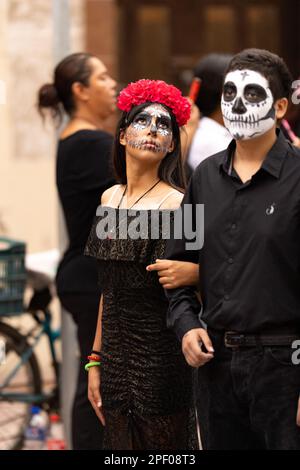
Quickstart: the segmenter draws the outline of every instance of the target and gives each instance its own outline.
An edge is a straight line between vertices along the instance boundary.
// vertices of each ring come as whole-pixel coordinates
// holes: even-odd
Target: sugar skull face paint
[[[132,125],[136,130],[142,130],[150,126],[151,132],[158,133],[163,136],[167,136],[172,133],[172,129],[171,116],[162,106],[153,104],[149,106],[135,116],[133,120]]]
[[[257,137],[265,133],[273,127],[275,122],[275,116],[274,99],[267,79],[259,73],[251,70],[236,70],[227,74],[225,78],[221,103],[221,107],[225,126],[235,140],[245,140]]]
[[[172,130],[172,123],[170,114],[164,107],[158,104],[154,104],[148,106],[136,115],[126,132],[126,142],[130,147],[153,151],[159,153],[168,153],[172,140],[173,135]],[[150,135],[148,138],[149,132],[150,130]]]

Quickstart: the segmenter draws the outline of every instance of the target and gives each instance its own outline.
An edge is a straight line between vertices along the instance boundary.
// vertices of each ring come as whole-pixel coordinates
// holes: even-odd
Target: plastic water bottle
[[[51,414],[50,417],[50,424],[49,435],[47,441],[47,449],[50,450],[64,450],[66,447],[66,445],[64,437],[64,432],[63,425],[58,414]]]
[[[28,426],[25,431],[25,437],[24,450],[41,450],[43,447],[46,439],[48,424],[48,420],[47,415],[40,407],[36,406],[31,406],[31,418]]]

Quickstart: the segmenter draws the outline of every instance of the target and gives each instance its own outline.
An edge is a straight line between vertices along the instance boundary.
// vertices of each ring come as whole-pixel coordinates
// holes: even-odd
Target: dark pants
[[[292,365],[292,354],[295,350],[288,346],[274,347],[268,347],[258,346],[233,350],[224,346],[222,336],[215,333],[209,332],[212,341],[215,349],[215,358],[199,369],[198,409],[203,448],[221,450],[232,449],[236,450],[249,449],[300,450],[300,428],[296,424],[297,407],[300,390],[300,365]]]
[[[97,450],[102,449],[103,437],[103,428],[90,403],[87,394],[88,375],[83,366],[88,362],[87,357],[91,352],[94,340],[96,329],[98,314],[98,310],[100,297],[95,296],[71,295],[69,294],[59,298],[65,309],[71,314],[77,326],[77,333],[80,350],[80,361],[74,402],[72,412],[72,444],[74,450]]]

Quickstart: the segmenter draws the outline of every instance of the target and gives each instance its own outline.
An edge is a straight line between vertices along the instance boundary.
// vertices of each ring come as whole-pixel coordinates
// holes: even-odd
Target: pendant
[[[115,232],[112,228],[108,233],[106,239],[111,239],[109,240],[116,238],[114,237],[115,233]]]

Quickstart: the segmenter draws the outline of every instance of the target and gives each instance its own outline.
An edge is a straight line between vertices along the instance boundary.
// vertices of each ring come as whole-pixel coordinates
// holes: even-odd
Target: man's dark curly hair
[[[226,71],[226,74],[232,71],[247,69],[258,72],[266,78],[269,82],[272,94],[275,101],[281,98],[289,98],[291,93],[292,77],[288,68],[283,59],[267,50],[251,48],[242,51],[235,55],[230,62]]]

